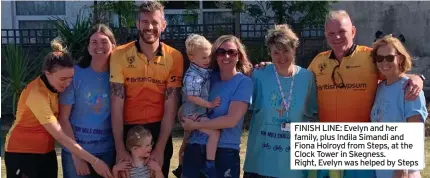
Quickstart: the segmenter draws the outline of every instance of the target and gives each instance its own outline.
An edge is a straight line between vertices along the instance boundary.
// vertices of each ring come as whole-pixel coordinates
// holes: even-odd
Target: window
[[[314,28],[307,26],[306,26],[302,29],[301,34],[301,36],[304,37],[323,37],[324,35],[324,28],[323,26],[319,27],[314,27]]]
[[[22,29],[54,29],[55,27],[54,25],[55,21],[53,20],[19,20],[19,28]]]
[[[199,7],[200,2],[198,1],[168,1],[164,3],[165,9],[198,9]]]
[[[197,24],[198,22],[198,14],[165,14],[165,17],[168,25],[182,25],[193,24]]]
[[[220,5],[216,2],[218,1],[203,1],[203,9],[216,9],[220,8],[218,6]]]
[[[203,13],[204,19],[204,23],[207,24],[225,23],[233,23],[234,21],[234,17],[231,11],[226,11],[228,12],[205,12]]]
[[[52,37],[57,36],[57,31],[52,29],[55,29],[54,23],[57,21],[53,20],[19,20],[20,35],[19,35],[21,39],[23,44],[49,44]],[[20,43],[19,41],[16,43]]]
[[[16,15],[65,15],[66,13],[65,1],[16,1]]]

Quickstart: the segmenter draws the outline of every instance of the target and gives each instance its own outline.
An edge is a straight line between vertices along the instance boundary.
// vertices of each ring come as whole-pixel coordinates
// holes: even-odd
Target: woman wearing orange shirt
[[[70,83],[74,74],[73,61],[69,54],[63,50],[61,44],[54,40],[51,45],[53,49],[44,59],[43,72],[40,76],[30,82],[22,92],[18,104],[16,118],[12,126],[7,135],[5,145],[5,161],[7,176],[9,178],[21,178],[25,177],[32,178],[57,178],[58,171],[55,147],[55,140],[62,144],[74,154],[86,161],[90,163],[97,173],[105,177],[112,177],[109,168],[105,163],[86,151],[63,132],[60,125],[57,120],[58,112],[58,93],[63,92]]]

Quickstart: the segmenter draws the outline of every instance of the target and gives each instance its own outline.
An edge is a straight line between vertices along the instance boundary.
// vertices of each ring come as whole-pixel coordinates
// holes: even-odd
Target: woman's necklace
[[[289,92],[288,103],[287,103],[280,80],[279,81],[279,76],[276,69],[276,66],[274,66],[274,71],[277,81],[279,90],[282,97],[282,100],[284,108],[286,112],[286,117],[287,119],[289,115],[290,103],[291,105],[292,96],[294,81],[294,75],[295,71],[294,69],[297,67],[293,66],[293,70],[291,78],[291,82]]]

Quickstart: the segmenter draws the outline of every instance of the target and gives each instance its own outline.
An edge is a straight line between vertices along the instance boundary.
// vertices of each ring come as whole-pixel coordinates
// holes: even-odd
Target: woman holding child
[[[286,25],[277,25],[275,28],[268,31],[265,42],[273,63],[268,65],[263,69],[253,71],[252,77],[254,84],[254,91],[252,105],[253,110],[248,139],[247,146],[246,157],[244,165],[244,177],[248,178],[269,177],[274,177],[303,178],[307,176],[307,171],[291,170],[290,161],[290,123],[295,122],[309,122],[317,112],[316,88],[313,73],[296,65],[295,64],[295,53],[299,44],[299,40],[294,32]],[[271,133],[275,133],[275,135],[285,135],[281,138],[277,137],[270,137]]]
[[[397,38],[388,35],[374,42],[372,53],[373,62],[376,64],[378,70],[385,78],[385,80],[379,83],[371,114],[371,118],[372,122],[424,122],[428,115],[426,107],[424,92],[420,91],[419,96],[414,100],[405,100],[405,92],[403,87],[408,78],[405,74],[411,67],[411,57],[407,52],[404,46]],[[416,170],[375,170],[377,178],[421,178],[420,171]]]
[[[251,71],[252,66],[249,61],[243,45],[239,39],[231,35],[225,35],[218,38],[214,43],[212,47],[211,67],[214,71],[211,74],[210,79],[211,87],[210,85],[209,101],[212,101],[219,97],[221,103],[208,114],[208,120],[203,120],[194,123],[193,118],[183,117],[183,125],[185,130],[193,130],[206,129],[217,130],[222,129],[219,140],[215,159],[216,175],[207,175],[210,177],[227,177],[238,178],[240,175],[240,165],[239,148],[244,116],[250,103],[253,90],[253,85],[252,80],[248,77]],[[182,176],[189,178],[198,178],[203,167],[206,161],[206,155],[207,135],[199,131],[193,131],[188,140],[183,159],[183,165]]]

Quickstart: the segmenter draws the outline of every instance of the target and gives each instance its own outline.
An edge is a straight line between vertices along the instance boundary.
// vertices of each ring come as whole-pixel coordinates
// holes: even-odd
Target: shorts
[[[51,152],[44,154],[21,153],[5,152],[5,161],[7,178],[57,178],[58,174],[57,156],[55,151],[51,151]]]

